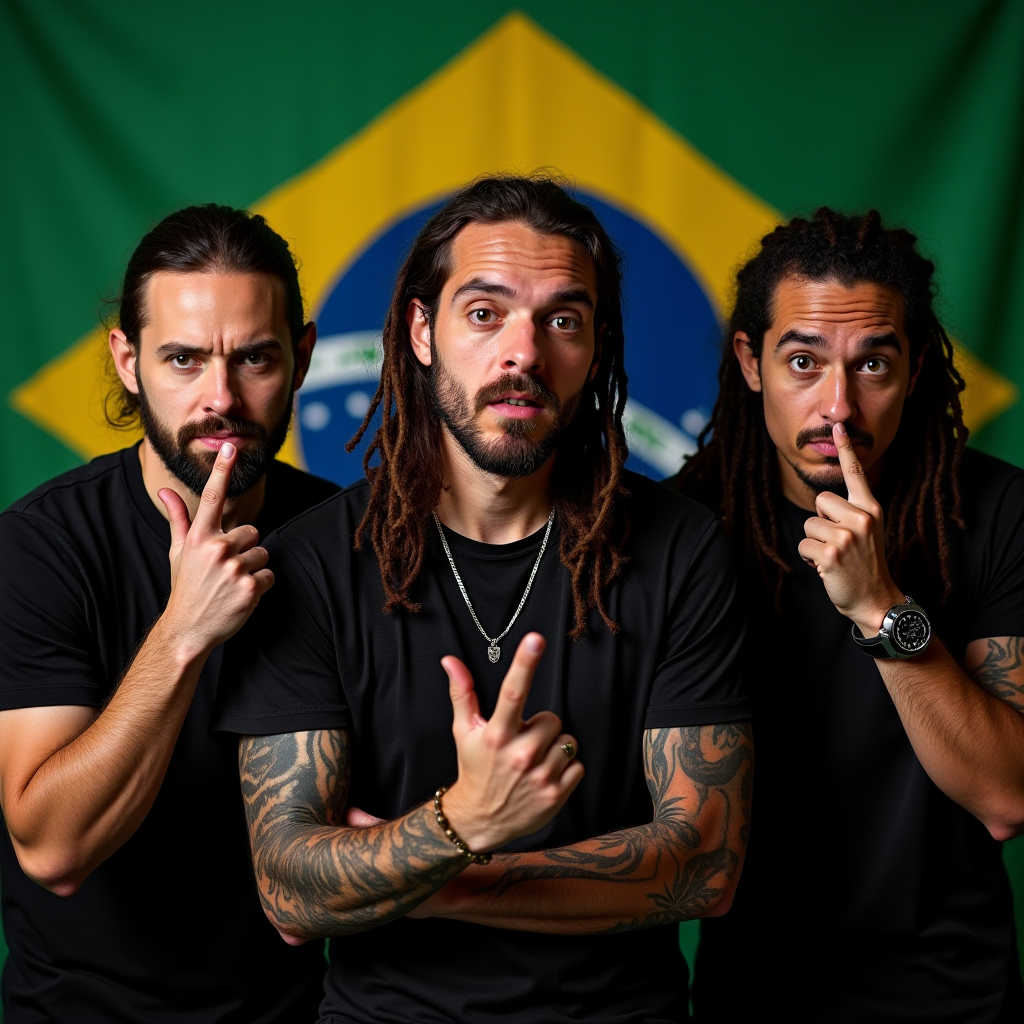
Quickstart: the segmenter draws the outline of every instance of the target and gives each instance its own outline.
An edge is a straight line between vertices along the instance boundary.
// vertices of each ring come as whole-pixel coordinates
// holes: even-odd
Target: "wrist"
[[[443,813],[449,828],[473,854],[485,854],[502,844],[500,839],[496,841],[486,823],[478,820],[462,799],[463,794],[457,781],[443,793]],[[439,823],[438,827],[444,835],[444,827]],[[430,810],[434,813],[433,804]]]
[[[189,629],[179,627],[168,608],[155,622],[146,639],[145,646],[156,649],[174,665],[180,675],[184,676],[196,669],[200,670],[216,645],[211,645],[199,638]]]
[[[893,583],[870,602],[857,609],[856,613],[849,616],[865,638],[876,635],[882,627],[885,617],[891,608],[906,603],[906,596]]]

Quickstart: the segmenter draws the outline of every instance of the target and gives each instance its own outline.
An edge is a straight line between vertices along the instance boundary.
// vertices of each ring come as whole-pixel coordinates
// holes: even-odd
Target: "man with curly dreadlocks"
[[[934,312],[933,264],[921,256],[909,231],[884,227],[877,212],[851,218],[821,208],[812,220],[796,219],[764,238],[760,252],[741,269],[720,372],[720,394],[699,451],[686,465],[675,486],[720,511],[743,567],[751,620],[747,646],[758,717],[758,800],[749,865],[729,918],[703,924],[695,988],[696,1013],[701,1020],[755,1020],[769,1004],[793,1021],[1021,1021],[1024,1015],[1011,897],[999,843],[1024,831],[1024,472],[968,449],[952,347]]]
[[[384,329],[384,363],[376,400],[383,417],[365,464],[368,478],[266,541],[277,582],[227,659],[236,683],[223,696],[219,727],[241,734],[240,769],[259,887],[268,917],[289,941],[332,935],[322,1021],[675,1021],[687,1018],[687,969],[677,945],[677,921],[727,910],[745,850],[751,771],[749,711],[737,667],[743,629],[727,542],[715,518],[700,506],[625,470],[623,340],[618,257],[594,213],[549,178],[487,177],[462,189],[425,225],[400,270]]]

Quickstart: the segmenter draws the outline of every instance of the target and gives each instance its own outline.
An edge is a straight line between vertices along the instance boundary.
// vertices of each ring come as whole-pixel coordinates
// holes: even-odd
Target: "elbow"
[[[730,883],[715,896],[710,900],[705,912],[700,915],[703,918],[709,918],[720,917],[726,914],[732,907],[735,891],[735,885]]]
[[[42,849],[28,848],[15,843],[15,849],[20,867],[26,876],[34,882],[55,895],[62,897],[74,895],[88,876],[89,870],[72,857],[57,851]]]

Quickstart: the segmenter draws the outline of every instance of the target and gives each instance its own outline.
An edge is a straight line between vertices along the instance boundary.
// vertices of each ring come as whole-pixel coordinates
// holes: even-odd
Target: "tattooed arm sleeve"
[[[466,862],[438,827],[432,809],[425,805],[396,820],[368,828],[347,828],[341,823],[350,778],[349,737],[343,729],[241,738],[239,749],[240,777],[258,887],[266,915],[285,937],[299,940],[364,931],[404,915],[463,869]]]
[[[489,866],[472,866],[428,901],[412,916],[443,916],[503,928],[554,933],[581,934],[635,929],[724,913],[730,906],[747,845],[753,762],[750,724],[647,730],[644,735],[644,765],[653,805],[652,822],[566,847],[521,854],[496,855]]]

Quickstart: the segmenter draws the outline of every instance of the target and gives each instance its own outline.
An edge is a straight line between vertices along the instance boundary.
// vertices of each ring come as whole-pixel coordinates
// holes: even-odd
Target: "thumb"
[[[479,704],[474,688],[472,676],[463,662],[454,656],[447,656],[440,661],[448,677],[450,696],[453,708],[453,733],[458,740],[475,728],[485,723],[480,715]]]
[[[349,827],[358,828],[366,828],[384,823],[385,819],[373,816],[362,810],[353,806],[349,806],[345,812],[345,822]]]
[[[191,525],[188,509],[182,498],[173,490],[169,488],[163,488],[158,491],[158,495],[167,510],[171,533],[172,542],[172,548],[179,547],[184,543]]]

